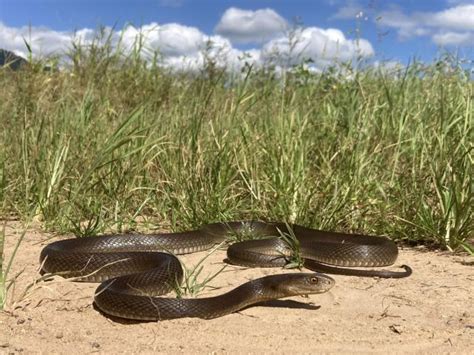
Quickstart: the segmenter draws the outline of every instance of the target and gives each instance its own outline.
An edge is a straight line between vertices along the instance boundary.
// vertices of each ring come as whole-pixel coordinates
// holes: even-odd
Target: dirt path
[[[32,231],[27,233],[18,253],[11,275],[22,272],[18,277],[7,312],[0,312],[0,353],[124,353],[277,353],[366,352],[467,353],[474,342],[474,271],[472,258],[412,249],[401,250],[398,262],[410,265],[415,271],[410,278],[397,280],[335,276],[337,286],[325,294],[276,302],[271,306],[252,307],[241,312],[213,320],[183,319],[153,323],[118,323],[101,315],[91,305],[96,284],[73,283],[60,278],[34,286],[26,296],[20,299],[21,292],[38,277],[38,255],[50,236],[40,232]],[[203,296],[222,293],[249,279],[282,271],[277,269],[251,269],[229,266],[211,284],[221,289],[204,292]],[[219,270],[226,253],[218,250],[206,260],[204,274]],[[7,261],[22,230],[9,226],[6,231],[6,257]],[[181,258],[190,267],[204,256],[204,252]]]

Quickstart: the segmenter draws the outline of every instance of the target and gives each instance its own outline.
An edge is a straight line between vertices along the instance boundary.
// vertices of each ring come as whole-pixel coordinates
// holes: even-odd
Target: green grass
[[[286,222],[286,227],[289,232],[284,232],[279,230],[279,237],[284,243],[290,255],[281,254],[287,259],[287,263],[284,267],[289,269],[294,268],[302,269],[304,265],[304,259],[302,256],[300,242],[297,238],[293,230],[290,225]]]
[[[203,264],[207,258],[219,248],[223,245],[218,245],[211,250],[203,257],[192,267],[188,267],[183,263],[181,262],[183,269],[183,282],[181,283],[177,282],[173,287],[177,298],[181,298],[188,296],[195,297],[205,289],[208,288],[215,288],[209,283],[222,272],[227,266],[226,264],[222,266],[219,270],[212,274],[209,274],[203,277],[202,272],[204,268]]]
[[[106,46],[97,46],[88,52],[77,48],[70,54],[73,65],[69,71],[42,71],[41,61],[20,72],[0,71],[0,215],[14,215],[26,221],[32,214],[41,220],[44,229],[90,236],[105,231],[143,230],[150,229],[187,230],[208,222],[245,219],[283,220],[321,229],[389,235],[396,240],[433,245],[454,250],[472,250],[474,192],[473,179],[473,80],[458,64],[447,57],[431,65],[411,64],[395,76],[373,69],[348,67],[351,80],[333,71],[315,75],[300,67],[280,80],[270,68],[260,69],[247,66],[239,81],[228,75],[211,61],[200,75],[172,74],[153,63],[147,67],[135,52],[127,56]]]
[[[19,247],[25,236],[27,231],[27,226],[18,238],[15,244],[11,255],[10,256],[8,261],[4,260],[5,234],[6,236],[5,229],[6,225],[4,224],[1,232],[0,233],[0,312],[4,309],[6,305],[8,292],[15,283],[16,279],[19,275],[19,273],[13,277],[9,277],[11,268],[17,252]]]

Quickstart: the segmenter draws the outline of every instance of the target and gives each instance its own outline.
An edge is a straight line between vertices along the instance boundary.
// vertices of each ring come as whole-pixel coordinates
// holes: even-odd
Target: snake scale
[[[40,257],[42,274],[52,273],[82,281],[101,282],[95,294],[94,304],[106,314],[123,318],[154,321],[184,317],[215,318],[234,312],[256,303],[277,298],[326,292],[335,284],[333,279],[319,272],[348,275],[393,278],[405,277],[411,275],[411,269],[403,264],[404,271],[353,269],[349,267],[371,267],[392,265],[397,258],[398,248],[394,242],[384,237],[340,233],[321,231],[294,224],[260,222],[256,221],[233,221],[204,225],[198,230],[175,233],[104,235],[99,237],[67,239],[51,243],[42,250]],[[188,299],[158,297],[169,292],[183,281],[183,272],[180,262],[173,254],[185,254],[209,249],[236,234],[246,235],[256,239],[234,243],[227,248],[227,262],[240,265],[264,267],[285,266],[294,253],[295,245],[304,262],[304,266],[317,273],[289,273],[264,277],[247,282],[224,294],[215,297]],[[282,235],[293,236],[293,248],[288,242]]]

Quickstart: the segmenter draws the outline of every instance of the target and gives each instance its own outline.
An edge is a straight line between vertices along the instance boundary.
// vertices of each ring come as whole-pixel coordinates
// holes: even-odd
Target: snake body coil
[[[232,234],[243,234],[265,239],[250,240],[233,244],[227,249],[228,261],[235,264],[266,267],[285,265],[295,252],[279,235],[292,235],[300,255],[304,260],[304,266],[315,271],[362,276],[395,277],[405,277],[411,274],[411,269],[406,266],[404,272],[352,269],[347,267],[363,267],[386,266],[394,263],[398,254],[397,246],[391,241],[383,237],[326,232],[293,225],[252,221],[238,221],[205,225],[199,230],[177,233],[139,235],[127,234],[63,240],[49,244],[41,252],[42,273],[54,273],[67,277],[77,277],[81,281],[101,282],[95,294],[95,305],[109,315],[138,320],[160,320],[184,317],[214,318],[231,313],[253,304],[267,300],[290,296],[325,292],[333,286],[334,282],[330,277],[316,273],[297,273],[268,276],[248,282],[223,295],[209,298],[191,299],[178,299],[157,297],[168,292],[181,283],[184,274],[179,261],[173,254],[186,254],[208,249],[224,241]]]

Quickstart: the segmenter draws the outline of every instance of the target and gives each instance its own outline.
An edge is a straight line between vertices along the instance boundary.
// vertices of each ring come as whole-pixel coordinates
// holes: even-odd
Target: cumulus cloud
[[[323,29],[315,27],[308,27],[300,30],[291,43],[287,37],[282,37],[272,40],[263,47],[262,52],[262,58],[265,60],[274,60],[275,56],[277,61],[285,61],[290,65],[296,64],[308,59],[310,59],[315,63],[317,67],[324,67],[337,62],[353,60],[358,57],[367,58],[374,55],[374,51],[369,41],[363,39],[355,40],[347,39],[343,33],[337,29]]]
[[[152,52],[157,51],[165,57],[192,55],[201,50],[206,37],[203,33],[196,28],[173,23],[162,25],[155,23],[151,23],[138,28],[130,26],[119,32],[125,45],[130,46],[136,43],[138,37],[142,40],[144,49]]]
[[[287,27],[287,21],[272,9],[262,9],[254,11],[231,7],[225,11],[215,29],[216,33],[230,39],[231,41],[239,43],[261,43],[274,37],[281,34]]]
[[[474,43],[472,40],[474,33],[474,4],[462,4],[437,12],[417,12],[410,14],[406,14],[399,9],[392,9],[379,13],[379,22],[382,26],[396,28],[401,39],[406,39],[418,36],[430,36],[433,42],[440,45],[468,45]]]
[[[257,50],[252,50],[245,52],[233,47],[229,40],[219,35],[206,35],[196,28],[174,23],[161,25],[154,23],[137,28],[130,26],[118,34],[122,39],[124,48],[132,48],[137,42],[137,38],[140,38],[142,49],[142,55],[146,58],[150,57],[156,53],[160,55],[165,66],[179,70],[185,70],[196,71],[203,67],[207,60],[212,60],[219,66],[225,67],[229,70],[234,71],[239,70],[244,63],[240,60],[246,55],[248,61],[258,60]]]
[[[39,55],[48,55],[66,50],[71,43],[72,33],[68,34],[61,32],[52,31],[46,28],[40,27],[29,27],[25,26],[19,28],[9,27],[0,22],[0,48],[11,50],[18,55],[25,57],[29,54],[25,42],[30,46],[34,54]],[[80,35],[87,36],[87,31],[83,30]]]
[[[96,30],[86,28],[73,32],[56,31],[41,27],[23,27],[19,28],[9,27],[0,22],[0,48],[10,50],[23,57],[28,56],[25,39],[31,47],[34,56],[38,57],[56,54],[61,56],[71,49],[73,42],[86,47],[92,43],[109,38],[113,46],[119,46],[127,53],[139,47],[143,58],[150,59],[156,54],[160,55],[164,65],[175,69],[195,71],[202,67],[206,60],[211,59],[218,65],[227,67],[231,70],[238,70],[244,63],[239,59],[245,57],[248,62],[259,61],[260,51],[256,49],[251,50],[247,53],[233,47],[229,40],[219,35],[206,35],[196,28],[174,23],[160,25],[156,23],[147,24],[140,27],[129,26],[119,31],[114,31],[110,28],[105,29],[106,35],[101,37]]]
[[[247,63],[259,66],[270,61],[277,61],[279,66],[285,69],[289,65],[301,63],[305,59],[313,60],[312,69],[321,68],[337,62],[351,60],[357,57],[367,58],[373,55],[374,51],[370,43],[364,39],[355,40],[349,39],[338,29],[326,29],[311,27],[297,29],[293,38],[271,31],[273,38],[258,47],[244,51],[234,46],[230,38],[221,34],[209,35],[202,32],[197,28],[175,23],[162,24],[150,23],[138,27],[130,26],[118,31],[110,28],[104,29],[105,36],[98,36],[98,31],[86,28],[75,31],[57,31],[41,27],[10,27],[0,22],[0,48],[10,50],[24,57],[28,55],[24,39],[31,45],[34,56],[47,56],[51,54],[63,55],[71,49],[73,42],[86,48],[93,43],[109,39],[113,47],[119,46],[125,54],[140,48],[140,54],[146,61],[158,55],[164,66],[178,70],[186,70],[197,71],[209,60],[232,71],[238,71]]]
[[[245,56],[247,61],[253,63],[259,60],[258,54],[256,54],[257,50],[251,50],[247,52],[244,52],[233,47],[228,39],[216,35],[214,36],[205,36],[199,50],[185,55],[164,56],[163,61],[165,65],[176,70],[187,71],[198,71],[205,65],[206,61],[211,60],[219,67],[223,67],[232,72],[240,71],[245,62],[242,60]]]

